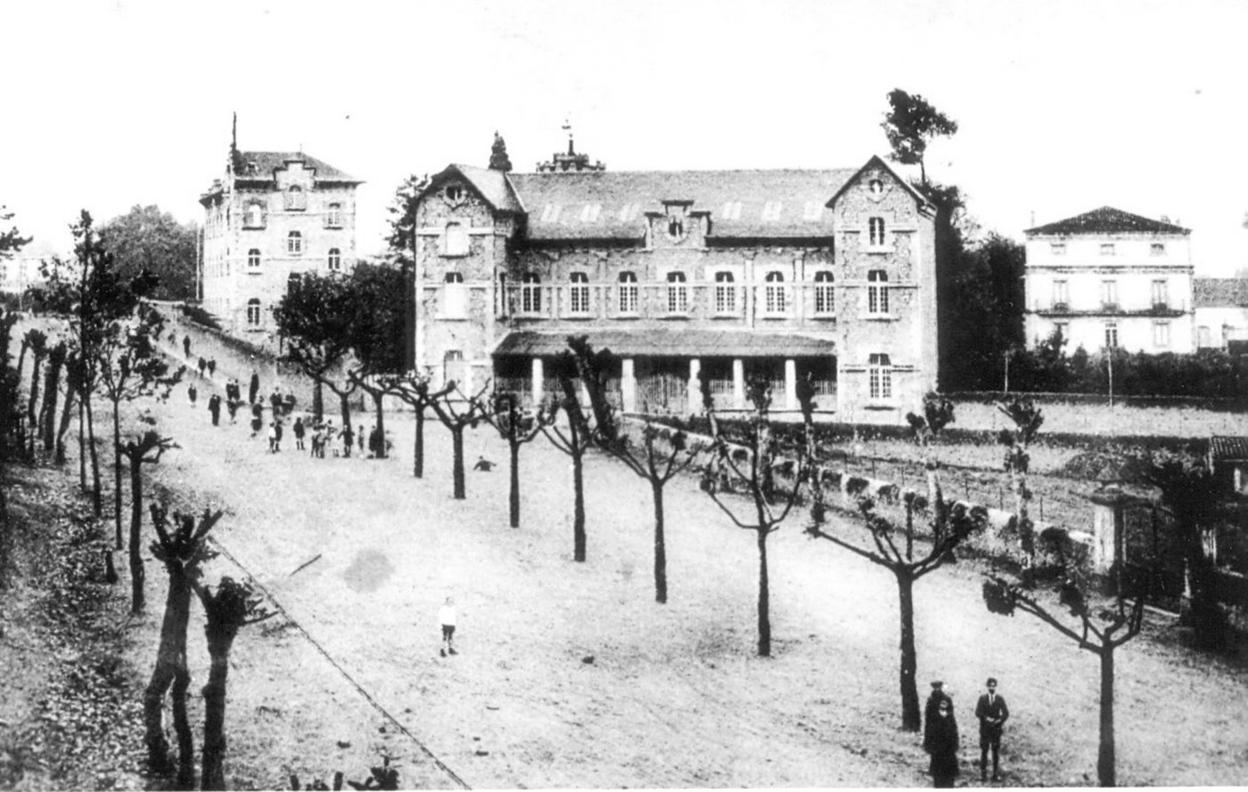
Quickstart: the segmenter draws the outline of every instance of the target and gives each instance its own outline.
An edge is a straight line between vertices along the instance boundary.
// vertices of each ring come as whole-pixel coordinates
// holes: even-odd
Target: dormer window
[[[806,221],[816,221],[822,218],[823,205],[817,201],[809,201],[805,203],[803,218]]]
[[[455,184],[446,186],[444,193],[447,200],[453,202],[458,202],[463,200],[464,194],[462,186]]]
[[[244,228],[263,228],[265,223],[264,212],[264,206],[259,202],[254,202],[247,203],[244,216]]]
[[[779,220],[782,208],[782,203],[778,201],[767,201],[764,205],[761,215],[762,222],[774,222]]]
[[[286,209],[289,211],[302,211],[306,210],[306,195],[302,187],[298,185],[291,185],[286,192]]]
[[[684,235],[684,224],[682,219],[678,217],[670,217],[668,220],[667,234],[673,239],[681,239]]]
[[[868,186],[869,192],[873,195],[882,195],[884,188],[882,180],[878,178],[874,178],[869,181]]]
[[[601,213],[601,204],[587,204],[583,209],[580,216],[581,222],[594,222],[598,220]]]
[[[557,222],[561,213],[561,206],[558,204],[546,204],[541,215],[541,222],[548,223]]]
[[[724,220],[736,220],[740,218],[742,207],[742,202],[738,201],[729,201],[724,204],[720,213],[720,218]]]

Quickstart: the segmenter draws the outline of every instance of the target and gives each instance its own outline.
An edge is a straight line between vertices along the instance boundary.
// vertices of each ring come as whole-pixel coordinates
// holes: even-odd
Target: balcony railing
[[[749,310],[760,320],[833,320],[837,317],[833,290],[825,284],[814,283],[752,286],[697,283],[670,284],[662,282],[620,285],[550,284],[508,285],[498,308],[500,316],[538,320],[585,320],[649,318],[728,319],[744,320]]]

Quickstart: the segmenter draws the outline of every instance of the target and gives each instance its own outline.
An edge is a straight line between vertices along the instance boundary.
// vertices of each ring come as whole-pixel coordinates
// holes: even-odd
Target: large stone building
[[[1129,351],[1186,353],[1193,351],[1193,267],[1190,254],[1189,230],[1162,220],[1156,221],[1106,206],[1077,216],[1026,230],[1025,300],[1025,333],[1031,343],[1038,343],[1059,329],[1071,349],[1082,347],[1091,352],[1107,347],[1120,347]]]
[[[285,293],[290,277],[303,273],[329,273],[349,270],[355,263],[355,189],[362,182],[303,152],[246,152],[232,144],[224,179],[217,179],[199,199],[205,210],[200,278],[204,308],[218,318],[224,329],[234,334],[257,333],[261,342],[274,332],[273,309]]]
[[[763,376],[773,381],[773,409],[795,409],[797,378],[812,377],[821,410],[835,409],[839,420],[898,423],[936,383],[936,324],[933,207],[876,156],[857,169],[609,172],[575,151],[570,148],[529,174],[451,165],[431,179],[417,198],[416,364],[440,379],[455,379],[468,392],[491,379],[535,402],[557,387],[553,367],[570,334],[586,334],[595,348],[609,348],[621,359],[612,384],[615,399],[626,411],[699,411],[698,372],[705,369],[720,406],[743,408],[746,377]]]

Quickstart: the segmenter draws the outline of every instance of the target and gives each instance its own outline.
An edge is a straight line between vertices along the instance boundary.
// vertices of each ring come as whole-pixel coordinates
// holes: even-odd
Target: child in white
[[[448,654],[455,655],[458,654],[453,645],[453,635],[455,630],[456,614],[453,599],[448,596],[438,612],[438,616],[442,632],[443,647],[439,653],[444,657]]]

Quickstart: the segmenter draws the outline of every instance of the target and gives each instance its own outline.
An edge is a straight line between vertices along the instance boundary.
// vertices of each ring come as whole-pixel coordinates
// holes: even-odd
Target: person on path
[[[933,681],[930,683],[932,690],[925,705],[924,718],[924,728],[926,737],[927,730],[938,714],[939,702],[949,698],[947,694],[943,691],[943,681]]]
[[[191,343],[189,335],[184,335],[182,345],[183,345],[184,357],[189,359],[190,355]]]
[[[270,395],[269,401],[273,416],[277,416],[281,414],[282,404],[282,398],[279,390],[276,386]]]
[[[325,441],[324,434],[324,427],[318,424],[313,427],[311,446],[311,455],[315,458],[324,458],[324,445]]]
[[[280,446],[284,433],[284,427],[280,418],[274,420],[274,430],[275,434],[274,439],[274,453],[280,453]]]
[[[305,450],[304,442],[305,430],[305,426],[301,417],[296,417],[292,428],[295,441],[295,446],[296,450]]]
[[[271,453],[275,453],[277,448],[277,426],[276,421],[270,421],[268,430],[269,452]]]
[[[197,367],[200,377],[204,377],[207,361],[201,356],[200,356],[197,363]]]
[[[259,395],[260,387],[259,377],[257,372],[253,371],[250,381],[249,388],[249,404],[255,404]]]
[[[456,627],[456,612],[452,597],[448,596],[438,612],[438,617],[441,628],[442,640],[441,657],[458,654],[453,643],[453,638]]]
[[[209,377],[213,377],[215,373],[216,363],[215,358],[210,358],[207,363],[207,369]]]
[[[293,413],[296,403],[296,398],[292,392],[288,391],[283,398],[283,415],[289,415]]]
[[[252,431],[251,438],[257,437],[263,426],[262,413],[262,407],[258,404],[252,404],[251,409],[252,413],[251,426]]]
[[[221,407],[221,399],[219,395],[215,393],[208,399],[208,409],[210,413],[213,426],[218,426],[219,422]]]
[[[194,384],[192,383],[188,385],[187,393],[190,406],[193,406],[196,404],[197,398],[197,390]]]
[[[1000,743],[1004,724],[1009,717],[1009,711],[1004,698],[996,694],[997,680],[990,676],[986,681],[987,692],[979,697],[974,714],[980,721],[980,742],[981,756],[980,761],[981,781],[987,781],[987,759],[990,748],[992,757],[992,781],[1000,781],[999,762]]]
[[[232,424],[236,423],[236,415],[241,402],[235,398],[228,398],[226,403],[231,423]]]
[[[362,458],[365,451],[365,441],[364,426],[362,423],[358,428],[357,440],[359,445],[359,452]],[[368,447],[370,452],[374,452],[375,426],[367,437],[368,439]]]
[[[343,451],[344,458],[350,458],[354,438],[354,434],[349,424],[342,429]]]
[[[933,786],[939,788],[952,788],[959,773],[959,736],[951,698],[945,695],[938,702],[935,716],[925,734],[923,748],[930,756],[929,770],[933,779]]]

